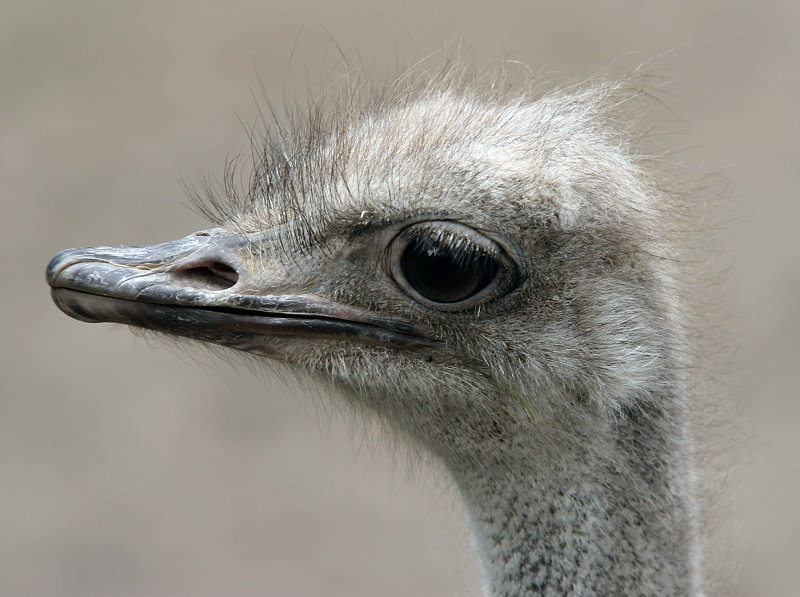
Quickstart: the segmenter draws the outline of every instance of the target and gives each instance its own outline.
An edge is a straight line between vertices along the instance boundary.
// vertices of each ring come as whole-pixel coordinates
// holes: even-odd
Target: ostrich
[[[225,183],[204,209],[217,225],[179,240],[143,247],[98,247],[63,251],[48,264],[47,277],[55,304],[67,314],[84,322],[117,322],[252,353],[319,379],[355,408],[370,411],[401,436],[435,456],[449,472],[465,504],[488,595],[701,595],[703,588],[691,414],[690,362],[675,238],[685,208],[635,148],[626,106],[639,94],[625,81],[551,91],[540,96],[437,82],[313,108],[290,125],[273,125],[244,194]]]

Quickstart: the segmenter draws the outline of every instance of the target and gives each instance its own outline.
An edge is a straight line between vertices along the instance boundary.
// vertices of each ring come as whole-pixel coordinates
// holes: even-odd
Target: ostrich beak
[[[85,322],[115,322],[205,341],[275,358],[279,357],[269,345],[269,338],[278,336],[313,339],[344,339],[399,348],[414,348],[431,345],[433,341],[420,327],[406,322],[387,319],[310,294],[271,294],[268,282],[259,284],[263,291],[253,291],[254,281],[243,265],[243,256],[247,255],[249,240],[219,229],[198,232],[179,240],[143,247],[100,247],[65,250],[49,262],[46,274],[54,302],[67,315]]]

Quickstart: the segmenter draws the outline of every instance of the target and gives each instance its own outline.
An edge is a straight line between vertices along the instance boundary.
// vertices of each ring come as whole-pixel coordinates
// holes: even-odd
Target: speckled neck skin
[[[616,456],[597,458],[598,450],[568,450],[560,457],[532,458],[524,470],[517,462],[506,468],[496,467],[455,473],[472,524],[477,551],[484,570],[485,592],[487,596],[558,595],[701,595],[699,551],[696,546],[695,509],[691,496],[691,474],[677,451],[664,457],[649,458],[637,469],[620,470],[618,463],[642,458],[634,452],[624,453],[626,447],[635,444],[624,440],[640,434],[630,425],[622,425],[617,431],[621,435],[606,448],[617,451]],[[650,436],[651,446],[663,445],[663,438]]]

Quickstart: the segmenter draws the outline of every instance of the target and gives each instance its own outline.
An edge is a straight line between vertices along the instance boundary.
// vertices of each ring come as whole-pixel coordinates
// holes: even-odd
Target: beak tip
[[[51,259],[46,268],[46,280],[49,285],[54,288],[57,286],[58,278],[59,275],[68,264],[72,261],[72,257],[76,251],[76,249],[68,249],[60,252]]]

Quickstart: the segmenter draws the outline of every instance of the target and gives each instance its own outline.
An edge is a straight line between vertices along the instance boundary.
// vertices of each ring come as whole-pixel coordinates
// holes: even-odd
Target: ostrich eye
[[[490,285],[499,271],[499,264],[489,256],[476,254],[463,256],[448,248],[416,239],[407,246],[401,257],[400,268],[408,284],[422,296],[433,302],[440,303],[456,303],[472,297]]]
[[[509,273],[508,260],[500,247],[493,241],[466,226],[452,222],[427,222],[409,227],[395,239],[391,253],[393,278],[404,291],[419,302],[444,310],[454,310],[471,306],[497,289],[504,274]]]

